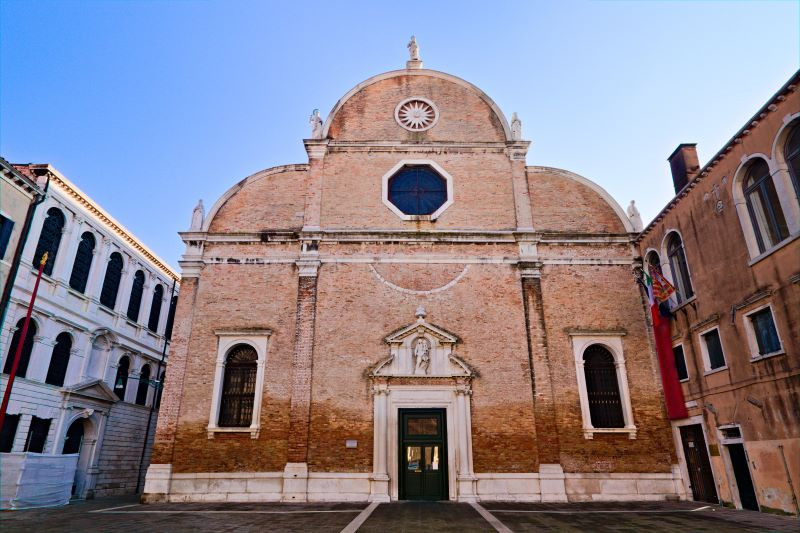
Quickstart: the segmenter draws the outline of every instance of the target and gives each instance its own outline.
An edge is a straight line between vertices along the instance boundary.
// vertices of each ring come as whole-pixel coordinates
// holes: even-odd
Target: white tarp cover
[[[69,503],[79,454],[55,455],[24,452],[26,453],[0,453],[0,509],[16,509],[64,505]]]

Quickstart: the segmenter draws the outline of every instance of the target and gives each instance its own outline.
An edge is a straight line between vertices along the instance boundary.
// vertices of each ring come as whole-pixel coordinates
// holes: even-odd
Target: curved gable
[[[240,232],[258,232],[267,229],[300,229],[303,224],[305,174],[309,165],[298,164],[270,168],[249,176],[232,187],[214,204],[205,220],[203,231],[215,233]]]
[[[619,204],[599,185],[577,174],[561,169],[546,167],[527,167],[527,174],[532,205],[534,227],[539,231],[590,233],[634,233],[632,225]]]
[[[339,100],[330,113],[324,125],[323,138],[348,141],[365,141],[386,140],[397,141],[412,140],[474,142],[505,142],[511,139],[509,124],[499,107],[483,92],[473,85],[455,76],[432,70],[399,70],[385,73],[368,79],[355,87]],[[394,118],[395,108],[399,102],[414,97],[421,97],[432,101],[439,110],[440,117],[438,123],[428,131],[416,133],[408,131],[398,125]]]

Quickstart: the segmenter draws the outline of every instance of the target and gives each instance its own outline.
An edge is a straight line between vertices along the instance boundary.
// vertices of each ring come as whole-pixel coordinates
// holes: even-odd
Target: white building
[[[5,477],[10,476],[23,453],[79,454],[73,482],[73,497],[135,493],[146,470],[157,416],[178,280],[176,272],[64,176],[48,165],[16,165],[17,170],[30,175],[46,173],[49,177],[46,200],[37,208],[1,331],[2,365],[1,390],[5,390],[14,353],[34,285],[39,260],[45,251],[49,252],[0,440],[0,459]]]

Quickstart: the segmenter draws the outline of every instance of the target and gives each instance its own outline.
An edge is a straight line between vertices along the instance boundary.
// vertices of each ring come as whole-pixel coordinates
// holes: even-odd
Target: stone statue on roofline
[[[638,210],[635,205],[635,201],[631,200],[630,204],[627,209],[627,214],[635,232],[641,232],[643,229],[643,222],[640,214]]]
[[[197,205],[193,210],[191,222],[190,231],[201,231],[203,225],[205,213],[202,199],[200,199]]]
[[[419,50],[419,46],[414,35],[412,35],[408,44],[407,47],[409,51],[411,61],[420,61]]]
[[[522,140],[522,123],[518,116],[516,112],[513,112],[512,116],[511,127],[511,132],[512,140],[517,141]]]
[[[309,118],[309,122],[311,126],[311,139],[322,139],[323,127],[323,122],[321,118],[319,109],[314,109],[312,113]]]

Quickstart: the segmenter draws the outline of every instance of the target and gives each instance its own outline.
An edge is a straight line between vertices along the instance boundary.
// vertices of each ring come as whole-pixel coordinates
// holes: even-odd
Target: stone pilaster
[[[308,139],[304,141],[309,160],[309,169],[307,173],[306,184],[306,199],[304,213],[303,231],[318,231],[320,227],[321,213],[322,179],[324,157],[327,152],[328,140],[314,140]]]
[[[533,224],[531,202],[526,173],[526,154],[531,141],[515,141],[507,143],[507,149],[511,164],[513,189],[515,205],[516,221],[517,231],[533,231]]]
[[[307,501],[307,478],[308,442],[310,426],[310,413],[316,309],[318,261],[316,253],[305,253],[297,263],[299,276],[296,314],[295,345],[292,363],[291,397],[290,404],[290,422],[287,464],[284,472],[283,501]]]
[[[527,339],[532,376],[533,398],[536,438],[538,450],[538,459],[540,464],[560,464],[560,447],[558,430],[555,418],[555,401],[552,383],[552,373],[549,359],[547,337],[543,308],[541,282],[541,262],[520,262],[519,266],[521,275],[523,306],[526,323]]]

